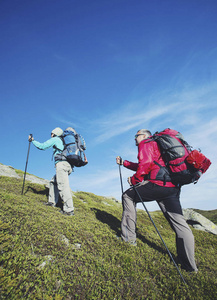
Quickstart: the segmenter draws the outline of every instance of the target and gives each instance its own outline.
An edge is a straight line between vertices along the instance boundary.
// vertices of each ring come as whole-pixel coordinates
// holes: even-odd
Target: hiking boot
[[[197,274],[198,272],[197,268],[196,270],[192,269],[189,270],[189,269],[184,269],[186,272],[188,272],[189,274]],[[182,268],[183,269],[183,268]]]
[[[194,271],[189,271],[188,270],[189,274],[193,275],[198,273],[198,270],[192,270]]]
[[[51,202],[46,202],[48,203],[44,203],[44,205],[48,206],[55,207],[55,204]]]
[[[127,242],[127,243],[132,246],[137,246],[137,242],[135,241],[131,241],[133,240]]]
[[[74,211],[67,212],[63,211],[60,211],[60,213],[66,216],[74,216]]]
[[[124,241],[121,236],[116,235],[115,237],[117,237],[115,238],[122,242],[124,242],[130,245],[131,246],[137,246],[137,242],[132,240],[128,241]]]

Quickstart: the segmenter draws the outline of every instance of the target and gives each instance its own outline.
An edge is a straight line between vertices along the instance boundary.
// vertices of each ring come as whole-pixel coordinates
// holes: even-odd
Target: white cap
[[[61,136],[63,134],[63,130],[61,128],[57,127],[58,128],[53,129],[51,133],[52,133],[56,136]]]

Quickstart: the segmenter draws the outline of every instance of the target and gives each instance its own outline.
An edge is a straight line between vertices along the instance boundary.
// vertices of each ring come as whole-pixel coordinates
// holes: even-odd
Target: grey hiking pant
[[[182,210],[179,198],[180,196],[180,189],[171,187],[163,187],[155,184],[148,181],[144,181],[135,186],[143,201],[146,202],[156,200],[164,215],[168,221],[171,227],[174,231],[176,235],[176,246],[177,250],[178,260],[182,267],[184,269],[188,271],[197,271],[197,269],[194,257],[194,237],[191,230],[185,220],[183,216]],[[122,239],[127,242],[128,241],[136,241],[136,224],[137,218],[136,207],[136,203],[140,202],[140,201],[133,188],[130,188],[124,192],[122,196],[123,212],[121,225],[122,235]]]
[[[66,161],[61,161],[56,164],[56,175],[54,175],[50,182],[49,193],[49,199],[48,201],[54,204],[57,204],[60,194],[60,196],[63,201],[63,211],[68,212],[74,211],[72,195],[69,183],[69,179],[68,177],[71,173],[72,172],[72,168],[70,164]]]

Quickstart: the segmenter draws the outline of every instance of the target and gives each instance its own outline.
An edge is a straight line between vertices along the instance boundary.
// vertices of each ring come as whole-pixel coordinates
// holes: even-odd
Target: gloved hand
[[[119,156],[117,156],[116,159],[116,163],[120,165],[123,165],[123,161],[124,162],[122,158]]]

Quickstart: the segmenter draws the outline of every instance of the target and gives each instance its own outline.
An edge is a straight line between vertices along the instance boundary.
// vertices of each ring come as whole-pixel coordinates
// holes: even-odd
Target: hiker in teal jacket
[[[29,136],[29,141],[31,141],[35,147],[41,150],[45,150],[53,147],[53,154],[55,163],[56,171],[56,175],[54,175],[50,182],[49,193],[49,201],[45,204],[51,206],[55,207],[58,201],[59,195],[63,201],[63,209],[62,213],[69,216],[74,216],[74,211],[72,195],[69,183],[69,179],[68,176],[72,173],[72,168],[70,164],[65,160],[59,160],[55,161],[55,156],[60,153],[61,153],[64,148],[63,142],[60,137],[63,133],[63,130],[57,126],[51,133],[51,138],[43,143],[34,140],[33,136]]]

